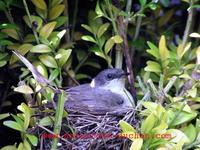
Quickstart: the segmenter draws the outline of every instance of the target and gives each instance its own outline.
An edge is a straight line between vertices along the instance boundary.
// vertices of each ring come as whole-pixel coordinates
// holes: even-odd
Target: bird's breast
[[[133,98],[129,92],[130,91],[128,91],[124,88],[119,89],[117,88],[115,89],[110,89],[111,92],[119,95],[124,99],[124,104],[123,105],[128,107],[132,107],[131,101],[132,102],[133,102]]]

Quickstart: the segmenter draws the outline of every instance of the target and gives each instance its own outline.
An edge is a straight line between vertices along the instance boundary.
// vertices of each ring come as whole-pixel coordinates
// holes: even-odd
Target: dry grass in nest
[[[124,111],[119,111],[111,112],[103,114],[94,114],[86,112],[71,109],[67,111],[69,112],[68,116],[65,121],[63,119],[61,137],[59,137],[59,141],[60,145],[58,147],[59,150],[67,150],[69,149],[76,150],[93,149],[91,150],[111,149],[113,150],[126,149],[130,146],[130,142],[127,138],[123,138],[118,136],[121,131],[119,125],[119,121],[122,120],[126,121],[135,127],[137,126],[137,124],[134,118],[135,115],[134,110]],[[52,138],[40,138],[40,149],[50,149],[51,145]],[[49,134],[51,130],[47,131],[48,129],[41,127],[42,128],[43,128],[41,133],[40,131],[40,135],[45,133]],[[74,129],[74,133],[73,135],[71,131],[70,133],[70,128]]]

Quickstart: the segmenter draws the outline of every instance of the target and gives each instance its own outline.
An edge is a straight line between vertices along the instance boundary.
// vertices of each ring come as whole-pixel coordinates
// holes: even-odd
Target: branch
[[[192,8],[191,7],[193,4],[193,0],[190,0],[190,5],[190,9],[188,9],[188,16],[186,25],[185,29],[182,43],[182,44],[184,48],[188,40],[189,34],[190,34],[193,22],[194,9]]]
[[[36,40],[37,44],[39,44],[39,38],[36,31],[35,30],[32,24],[33,22],[31,18],[30,12],[29,11],[28,6],[26,2],[26,0],[23,0],[23,2],[26,12],[28,16],[31,27],[34,34],[34,36]]]
[[[136,105],[136,90],[134,86],[134,76],[132,66],[132,64],[129,48],[127,37],[125,33],[125,25],[123,17],[119,16],[121,17],[118,17],[117,22],[118,22],[119,34],[123,39],[123,53],[124,55],[127,68],[127,71],[131,74],[128,76],[128,80],[130,87],[130,91],[133,97],[134,97],[135,103]]]

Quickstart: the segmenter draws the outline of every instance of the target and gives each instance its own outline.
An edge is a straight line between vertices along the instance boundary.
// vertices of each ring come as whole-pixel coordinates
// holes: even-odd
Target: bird
[[[65,102],[65,108],[66,110],[70,109],[74,109],[82,111],[87,111],[94,114],[99,114],[104,113],[121,110],[127,110],[134,107],[134,102],[133,98],[126,88],[125,87],[125,80],[126,76],[130,73],[125,73],[122,69],[114,68],[109,68],[111,69],[106,69],[100,72],[97,76],[93,78],[91,82],[66,89],[65,91],[67,95],[67,98]],[[36,81],[41,84],[49,87],[56,92],[57,92],[57,88],[55,89],[47,79],[39,73],[35,67],[23,56],[19,53],[15,51],[12,52],[27,66],[27,67],[31,72]]]
[[[100,72],[97,76],[93,78],[91,82],[73,87],[70,88],[66,90],[68,97],[65,103],[65,108],[67,109],[71,109],[71,108],[79,110],[88,111],[92,113],[103,113],[121,110],[127,110],[131,108],[133,108],[133,98],[126,88],[125,87],[125,79],[128,74],[129,73],[125,73],[122,69],[114,68],[110,68],[112,69],[106,69]]]

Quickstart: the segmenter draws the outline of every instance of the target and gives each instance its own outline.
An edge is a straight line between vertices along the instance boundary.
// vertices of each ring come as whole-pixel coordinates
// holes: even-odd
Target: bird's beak
[[[119,78],[122,78],[127,76],[131,74],[129,73],[123,73],[119,75]]]

